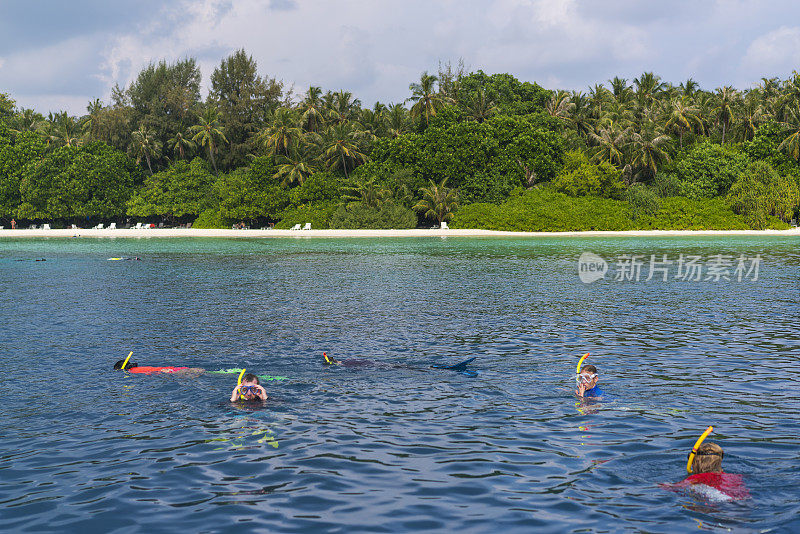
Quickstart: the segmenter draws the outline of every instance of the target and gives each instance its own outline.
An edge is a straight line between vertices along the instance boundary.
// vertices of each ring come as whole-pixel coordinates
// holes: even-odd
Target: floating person
[[[205,373],[212,374],[241,374],[244,370],[239,368],[229,369],[223,369],[212,371],[201,368],[168,366],[141,366],[137,363],[128,363],[133,353],[131,352],[126,359],[117,361],[112,368],[115,370],[124,370],[136,374],[144,374],[148,375],[162,373],[173,374],[187,376],[198,376]],[[277,381],[290,379],[288,377],[267,375],[259,375],[258,378],[264,380],[272,380]]]
[[[268,397],[266,391],[260,384],[259,378],[254,374],[250,373],[243,376],[244,370],[239,377],[238,383],[231,393],[230,402],[245,401],[266,401]]]
[[[127,371],[134,374],[145,374],[147,375],[165,373],[186,376],[197,376],[204,373],[206,369],[198,368],[167,366],[139,366],[138,363],[128,363],[133,353],[131,351],[126,359],[117,361],[114,365],[113,369]]]
[[[580,398],[602,397],[604,393],[601,388],[597,385],[600,380],[597,369],[594,365],[589,364],[581,367],[582,363],[589,356],[588,352],[581,357],[578,363],[576,370],[576,381],[578,385],[575,394]]]
[[[111,257],[113,258],[108,258],[108,261],[140,261],[142,260],[138,257]]]
[[[750,497],[749,492],[743,482],[743,476],[724,472],[721,465],[724,457],[724,452],[721,446],[711,442],[703,443],[704,439],[713,431],[713,426],[709,426],[698,439],[689,454],[686,468],[689,476],[679,483],[661,485],[666,489],[675,491],[686,490],[713,501],[728,501],[744,499]]]
[[[373,367],[385,369],[407,369],[419,371],[423,370],[422,368],[401,364],[389,364],[367,359],[354,359],[338,360],[327,355],[327,353],[323,351],[323,365],[334,365],[352,368],[358,368]],[[469,377],[476,377],[479,373],[466,367],[477,358],[474,357],[451,366],[447,366],[439,364],[432,365],[431,368],[448,370],[454,371]]]

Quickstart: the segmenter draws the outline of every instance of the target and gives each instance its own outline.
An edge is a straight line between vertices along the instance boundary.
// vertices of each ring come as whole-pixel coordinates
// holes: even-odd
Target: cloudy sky
[[[106,101],[114,84],[127,85],[147,63],[194,56],[201,67],[205,87],[215,66],[232,51],[242,47],[256,59],[261,73],[282,80],[301,94],[310,85],[350,90],[368,106],[376,101],[399,102],[409,96],[408,85],[425,70],[435,71],[440,61],[464,60],[468,69],[510,73],[549,88],[583,89],[617,75],[632,78],[649,69],[675,84],[691,76],[707,89],[729,84],[742,88],[750,87],[762,77],[786,77],[800,67],[800,2],[791,0],[315,0],[0,0],[0,92],[10,93],[20,107],[32,107],[42,112],[65,109],[74,114],[84,114],[88,100],[98,97]]]

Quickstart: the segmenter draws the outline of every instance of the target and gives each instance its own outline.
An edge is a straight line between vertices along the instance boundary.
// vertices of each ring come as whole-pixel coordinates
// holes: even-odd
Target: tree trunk
[[[342,152],[340,152],[344,171],[346,179],[349,179],[346,167],[346,161],[344,157],[344,153]]]
[[[218,176],[218,171],[215,163],[214,152],[214,146],[212,141],[210,144],[209,142],[209,152],[211,160],[213,166],[215,171],[215,175]]]
[[[722,141],[722,145],[724,145],[725,141],[726,132],[727,122],[723,122]]]
[[[153,175],[153,171],[152,171],[150,158],[148,153],[145,153],[146,160],[148,164],[148,168],[151,175],[151,176]]]
[[[679,140],[680,148],[682,151],[682,145],[683,131],[681,128],[679,131]]]

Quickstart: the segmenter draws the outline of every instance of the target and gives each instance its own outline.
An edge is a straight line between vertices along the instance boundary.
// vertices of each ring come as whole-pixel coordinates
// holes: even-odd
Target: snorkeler
[[[231,402],[242,401],[266,401],[267,397],[267,394],[265,390],[260,384],[259,378],[254,374],[246,374],[233,390],[230,399]]]
[[[722,461],[724,457],[724,452],[721,446],[713,442],[702,443],[706,436],[712,431],[714,427],[708,427],[705,432],[701,435],[688,455],[687,467],[688,477],[679,483],[662,485],[667,489],[675,490],[688,489],[714,500],[738,500],[748,498],[749,492],[743,482],[743,478],[741,475],[726,473],[722,470]]]
[[[327,355],[327,353],[323,351],[323,365],[336,365],[351,368],[357,368],[374,367],[386,369],[394,368],[399,369],[407,369],[420,371],[425,370],[417,367],[401,364],[389,364],[367,359],[356,359],[338,360]],[[466,367],[477,358],[474,357],[467,360],[451,366],[447,366],[438,364],[431,365],[431,368],[450,370],[457,372],[466,376],[475,377],[479,373]]]
[[[576,380],[578,384],[575,394],[579,397],[585,398],[592,397],[599,397],[603,396],[603,392],[597,384],[599,380],[597,368],[591,364],[581,367],[582,362],[590,355],[587,352],[579,361],[576,371],[577,371]]]
[[[115,370],[126,370],[131,373],[136,374],[144,374],[149,375],[159,373],[165,373],[196,376],[207,371],[201,368],[180,367],[168,366],[155,367],[149,366],[139,366],[136,362],[131,363],[129,361],[133,353],[131,352],[126,359],[117,361],[112,368]]]

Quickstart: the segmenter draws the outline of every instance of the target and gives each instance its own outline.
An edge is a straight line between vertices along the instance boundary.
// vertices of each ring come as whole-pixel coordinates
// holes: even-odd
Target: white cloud
[[[455,0],[338,0],[178,0],[163,3],[120,33],[118,27],[73,38],[53,46],[36,49],[36,40],[19,52],[4,51],[0,66],[0,90],[10,90],[18,102],[30,95],[54,94],[53,101],[64,101],[61,95],[83,92],[83,103],[68,110],[80,114],[91,97],[107,98],[114,84],[127,85],[149,62],[197,57],[206,89],[212,71],[224,57],[241,47],[254,56],[262,74],[282,79],[300,94],[311,84],[334,90],[349,89],[368,106],[377,99],[397,103],[409,96],[408,86],[423,70],[434,71],[439,61],[464,59],[469,68],[489,73],[509,72],[521,79],[578,90],[616,75],[632,78],[649,69],[676,83],[692,75],[705,86],[714,87],[786,72],[800,63],[800,28],[778,27],[800,11],[790,0],[777,0],[775,9],[765,10],[752,0],[720,0],[704,5],[682,0],[667,5],[645,5],[637,0]]]
[[[745,69],[757,77],[764,76],[767,71],[772,72],[778,71],[787,74],[794,68],[800,65],[800,27],[782,27],[755,38],[749,46],[742,62]]]

